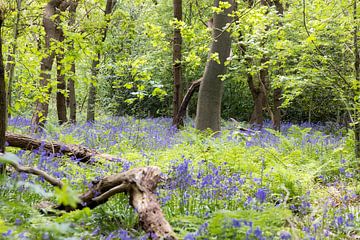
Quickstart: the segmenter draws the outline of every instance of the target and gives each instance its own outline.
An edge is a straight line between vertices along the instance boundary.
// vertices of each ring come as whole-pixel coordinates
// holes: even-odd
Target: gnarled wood
[[[94,208],[104,203],[112,196],[121,192],[125,192],[129,194],[130,198],[130,203],[136,210],[139,215],[140,223],[145,232],[155,234],[158,239],[177,239],[170,225],[166,220],[154,193],[158,183],[162,180],[160,168],[151,166],[149,167],[145,167],[137,168],[121,173],[105,177],[97,182],[93,182],[93,186],[86,192],[79,197],[81,201],[75,209],[69,206],[58,206],[57,209],[68,211],[85,208],[84,207]]]
[[[160,168],[153,166],[137,168],[125,172],[105,177],[99,181],[93,182],[93,186],[86,192],[79,196],[80,201],[75,208],[68,206],[60,205],[55,208],[59,210],[72,211],[77,209],[81,209],[85,207],[94,208],[106,202],[113,195],[124,192],[129,194],[130,198],[130,205],[135,208],[136,211],[139,215],[140,224],[144,231],[157,237],[154,239],[162,239],[177,240],[176,236],[167,220],[166,220],[154,193],[158,183],[162,180]],[[17,171],[44,177],[45,180],[54,186],[63,187],[64,185],[61,181],[51,176],[45,172],[36,168],[23,166],[15,162],[11,162],[10,165]]]

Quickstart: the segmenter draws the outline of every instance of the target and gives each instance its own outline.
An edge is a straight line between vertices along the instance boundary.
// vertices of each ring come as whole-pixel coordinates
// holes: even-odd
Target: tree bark
[[[75,84],[74,77],[76,72],[76,68],[75,61],[71,64],[71,68],[70,70],[72,75],[68,80],[69,104],[70,115],[69,118],[71,123],[76,123],[76,105],[77,107],[76,98]],[[70,2],[69,11],[70,13],[69,26],[74,26],[75,24],[76,10],[78,5],[78,1],[72,1]],[[72,40],[70,47],[70,51],[73,52],[74,50],[74,43]]]
[[[353,5],[353,9],[354,29],[353,33],[354,49],[354,53],[355,57],[354,62],[354,73],[357,86],[360,84],[360,53],[358,43],[358,28],[357,19],[358,21],[357,14],[357,0],[354,0]],[[355,138],[355,154],[356,158],[360,158],[360,125],[359,120],[360,122],[360,117],[359,106],[355,106],[355,117],[356,117],[354,126]],[[359,91],[359,88],[357,88],[357,91]]]
[[[6,69],[8,76],[8,85],[7,96],[8,106],[11,111],[12,103],[12,86],[14,81],[15,73],[15,56],[17,48],[17,41],[19,33],[19,26],[21,15],[21,8],[22,0],[17,0],[17,10],[13,33],[13,41],[10,47],[9,54],[8,56]],[[11,117],[11,112],[8,112],[8,117]]]
[[[36,103],[36,107],[32,117],[33,132],[39,131],[39,127],[43,127],[45,122],[48,115],[49,101],[49,96],[51,92],[51,89],[49,85],[49,81],[51,76],[50,72],[51,72],[54,59],[55,55],[54,51],[50,50],[51,41],[55,41],[60,39],[60,34],[57,21],[59,21],[53,18],[68,7],[68,3],[63,0],[50,0],[46,6],[44,11],[43,18],[43,24],[45,31],[45,46],[48,51],[48,55],[41,60],[41,65],[40,84],[41,88],[45,89],[45,93],[43,97],[37,99]]]
[[[183,123],[183,119],[186,113],[186,110],[189,103],[194,93],[199,89],[202,78],[199,79],[193,82],[187,91],[183,99],[178,112],[177,116],[176,116],[174,124],[179,128]]]
[[[233,0],[228,0],[232,7],[229,8],[218,14],[214,12],[213,21],[214,19],[213,36],[213,40],[210,53],[210,57],[206,65],[202,81],[200,87],[197,107],[196,128],[200,130],[210,129],[213,131],[220,131],[221,111],[221,103],[223,91],[223,81],[220,79],[222,75],[226,73],[226,68],[224,64],[230,53],[231,44],[230,33],[225,28],[231,22],[231,18],[229,15],[232,11],[234,4]],[[214,54],[218,54],[218,62],[211,58]],[[219,0],[215,0],[214,4],[215,8],[219,6]]]
[[[96,93],[96,87],[93,82],[91,82],[89,88],[88,100],[87,109],[87,122],[94,122],[95,120],[95,113]],[[96,80],[99,70],[100,57],[101,57],[99,52],[96,59],[92,61],[91,74],[92,72],[92,81],[96,82]]]
[[[273,129],[277,131],[280,131],[281,119],[281,111],[280,107],[282,103],[281,96],[282,98],[282,89],[279,87],[278,87],[273,90],[273,103],[274,107],[273,112]],[[274,4],[278,15],[282,17],[283,17],[284,11],[284,7],[282,3],[278,0],[274,0],[273,3]],[[280,22],[279,26],[283,25]]]
[[[42,148],[46,151],[50,153],[61,153],[65,155],[75,157],[78,161],[83,162],[88,162],[91,158],[96,157],[105,158],[103,159],[112,160],[117,158],[114,156],[99,153],[98,151],[91,149],[85,147],[80,145],[66,144],[60,142],[52,141],[45,141],[40,139],[36,139],[26,135],[11,133],[6,132],[6,141],[10,147],[15,147],[30,151]]]
[[[182,63],[181,65],[182,55],[181,51],[182,47],[182,38],[181,34],[180,29],[176,24],[174,28],[173,51],[173,79],[174,83],[173,108],[173,125],[179,126],[183,125],[182,118],[177,120],[177,116],[179,111],[181,100],[181,95],[182,73]],[[178,21],[182,21],[182,0],[173,0],[173,6],[174,18]]]
[[[3,60],[2,47],[2,29],[4,18],[4,13],[2,9],[0,7],[0,153],[4,153],[5,151],[5,141],[6,143],[5,134],[7,126],[7,98],[5,78],[5,72]],[[4,172],[6,166],[2,165],[0,167],[0,174]]]
[[[99,65],[101,57],[101,55],[99,51],[98,50],[96,57],[92,62],[91,70],[92,74],[92,82],[90,83],[89,90],[88,98],[87,115],[87,121],[90,122],[94,122],[95,120],[95,114],[96,92],[96,84],[97,80],[97,76],[99,72]],[[112,13],[116,2],[116,0],[107,0],[106,4],[105,13],[105,19],[106,23],[104,28],[103,29],[102,34],[102,38],[101,42],[103,43],[106,39],[108,29],[110,21],[109,15]]]

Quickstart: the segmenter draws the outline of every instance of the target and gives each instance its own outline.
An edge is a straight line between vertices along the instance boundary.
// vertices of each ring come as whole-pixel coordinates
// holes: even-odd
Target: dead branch
[[[85,207],[94,208],[108,201],[109,198],[115,194],[124,192],[129,194],[130,200],[130,204],[136,211],[139,215],[140,224],[146,233],[150,233],[156,236],[156,239],[162,239],[177,240],[176,236],[167,220],[166,220],[154,193],[158,183],[162,180],[160,168],[158,167],[140,167],[121,173],[105,177],[99,181],[95,182],[93,186],[86,192],[79,196],[80,201],[75,208],[68,206],[60,205],[55,208],[59,210],[72,211],[77,209],[81,209]],[[64,184],[59,180],[51,176],[45,172],[36,168],[23,166],[13,161],[8,163],[17,171],[44,177],[45,180],[54,186],[62,188]]]
[[[61,181],[41,170],[34,167],[29,167],[23,166],[14,161],[9,161],[8,164],[12,166],[17,172],[21,172],[30,174],[38,176],[43,177],[45,181],[49,182],[52,185],[57,187],[62,188],[64,185]]]
[[[193,82],[192,83],[186,93],[180,106],[175,122],[174,122],[177,127],[178,127],[183,124],[183,119],[185,115],[187,107],[194,93],[199,89],[202,79],[202,78],[199,79]]]
[[[79,197],[81,201],[75,208],[61,205],[56,208],[60,210],[70,211],[83,208],[85,207],[94,208],[101,204],[105,203],[110,197],[118,193],[125,192],[129,194],[130,198],[130,203],[136,210],[139,215],[140,223],[145,232],[155,234],[158,238],[165,239],[177,239],[170,225],[165,218],[162,212],[159,204],[154,193],[158,183],[162,180],[160,168],[156,167],[140,167],[121,173],[105,177],[96,183],[86,192]]]

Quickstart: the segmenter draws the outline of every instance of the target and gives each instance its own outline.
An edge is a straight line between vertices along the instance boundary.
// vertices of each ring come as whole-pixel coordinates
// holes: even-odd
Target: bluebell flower
[[[267,189],[263,188],[259,188],[255,194],[256,199],[261,203],[265,202],[267,194]]]
[[[280,239],[284,240],[288,240],[291,239],[291,234],[289,232],[285,231],[281,231],[280,235]]]

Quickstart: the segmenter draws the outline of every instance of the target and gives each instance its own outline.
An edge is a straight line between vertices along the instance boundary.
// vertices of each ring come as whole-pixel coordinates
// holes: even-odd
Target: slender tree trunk
[[[0,9],[0,154],[5,152],[5,145],[6,139],[5,135],[7,124],[7,101],[6,94],[7,96],[6,90],[5,75],[5,71],[3,62],[2,47],[2,34],[3,18],[4,14],[2,9]],[[5,169],[5,165],[1,165],[0,168],[0,173],[3,173]]]
[[[76,98],[75,83],[74,78],[76,70],[75,60],[71,65],[71,69],[70,70],[72,74],[72,75],[68,80],[69,104],[70,115],[69,118],[71,123],[76,123],[76,105],[77,107]],[[76,11],[78,5],[78,1],[71,1],[70,4],[69,9],[70,15],[69,26],[74,26],[75,23]],[[72,40],[70,47],[70,52],[74,52],[74,43]]]
[[[49,81],[52,75],[50,74],[54,60],[55,55],[53,51],[50,49],[51,41],[58,40],[60,37],[58,27],[56,21],[60,21],[58,19],[54,19],[54,16],[59,14],[61,10],[62,12],[68,7],[68,3],[63,0],[50,0],[46,6],[44,11],[43,18],[43,24],[45,31],[45,46],[48,51],[48,55],[41,60],[41,65],[40,84],[41,88],[45,90],[45,94],[42,98],[38,98],[36,102],[36,107],[32,119],[33,131],[38,131],[39,126],[43,126],[45,122],[48,115],[49,102],[49,98],[51,91],[51,89],[49,85]]]
[[[57,82],[56,103],[57,108],[58,120],[60,125],[67,122],[67,117],[66,102],[66,98],[64,94],[66,90],[66,86],[65,77],[63,70],[63,64],[62,62],[64,57],[62,53],[58,53],[56,57],[57,65]]]
[[[182,73],[182,66],[181,62],[182,56],[181,50],[182,46],[182,38],[181,34],[180,29],[176,24],[174,28],[173,51],[173,78],[174,84],[173,107],[173,124],[178,127],[183,124],[182,119],[177,119],[176,117],[178,114],[181,102],[181,95]],[[182,0],[173,0],[173,4],[174,18],[178,21],[182,21]]]
[[[204,130],[209,128],[214,131],[220,131],[221,111],[221,103],[223,91],[223,82],[221,79],[221,75],[225,74],[226,68],[224,64],[230,53],[231,45],[230,33],[224,28],[231,22],[231,18],[229,15],[232,11],[234,4],[233,0],[228,0],[224,2],[228,2],[233,6],[224,10],[224,12],[218,14],[214,13],[213,41],[211,46],[210,57],[214,54],[218,54],[219,63],[213,59],[208,60],[200,87],[197,106],[196,128],[200,130]],[[215,0],[214,4],[215,8],[219,6],[219,0]]]
[[[281,96],[282,98],[282,89],[279,87],[278,87],[273,90],[273,103],[274,107],[273,112],[273,129],[277,131],[280,131],[281,117],[281,111],[280,107],[282,103]],[[278,0],[274,0],[274,4],[278,15],[281,17],[283,17],[284,11],[284,7],[282,3]],[[281,22],[278,26],[282,26]]]
[[[88,101],[87,108],[87,122],[94,122],[95,120],[95,112],[96,92],[96,87],[93,82],[91,82],[89,89]],[[93,60],[92,63],[91,71],[92,75],[92,81],[93,81],[96,82],[96,78],[98,74],[99,70],[98,66],[100,61],[100,53],[98,53],[97,58],[98,59]]]
[[[99,53],[98,51],[96,58],[92,62],[91,70],[92,74],[92,82],[89,87],[88,103],[87,108],[87,121],[90,122],[94,122],[95,120],[95,114],[96,92],[96,84],[97,80],[97,76],[99,72],[99,65],[101,57],[100,51]],[[107,35],[108,27],[110,20],[109,16],[113,11],[116,1],[117,0],[107,0],[106,4],[105,13],[105,19],[106,23],[104,28],[103,30],[101,43],[105,41]]]
[[[7,61],[6,69],[8,76],[8,85],[7,96],[8,106],[11,111],[12,103],[12,86],[14,81],[15,73],[15,56],[17,48],[17,41],[19,33],[19,24],[21,16],[21,8],[22,0],[17,0],[17,10],[15,23],[13,33],[13,42],[10,47],[9,53]],[[11,117],[11,114],[9,110],[8,116]]]
[[[353,32],[354,44],[354,51],[355,59],[354,63],[355,79],[357,84],[359,84],[360,82],[360,53],[358,43],[358,30],[357,19],[358,21],[357,14],[357,0],[354,0],[353,7],[354,30]],[[356,110],[355,117],[356,117],[355,122],[354,128],[355,136],[355,154],[356,158],[360,158],[360,122],[359,124],[360,117],[359,106],[355,106],[355,112]]]

